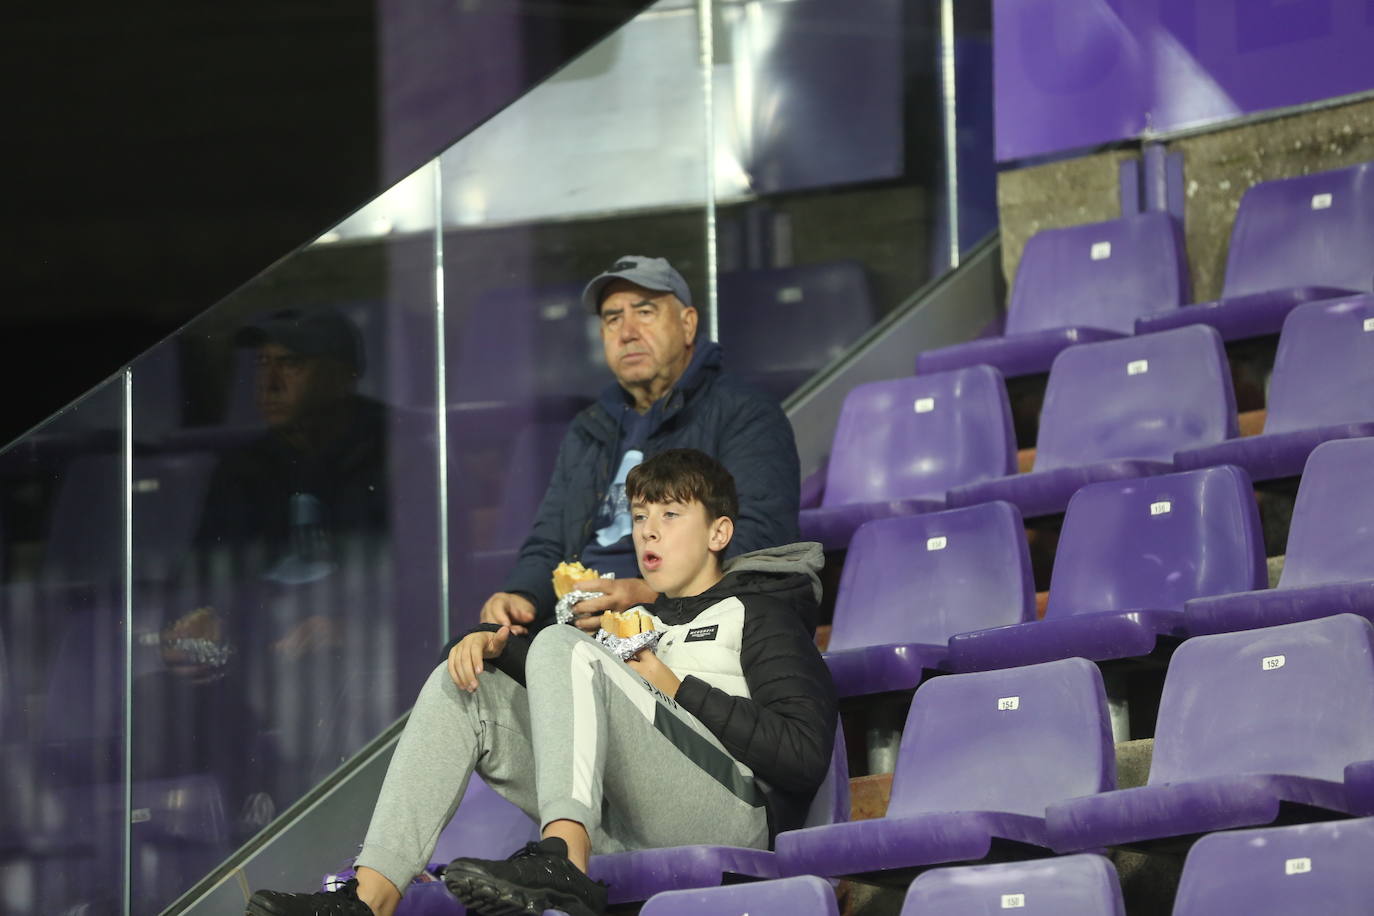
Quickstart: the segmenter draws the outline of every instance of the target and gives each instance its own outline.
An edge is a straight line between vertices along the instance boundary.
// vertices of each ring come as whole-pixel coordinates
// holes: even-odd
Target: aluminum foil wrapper
[[[595,641],[620,658],[627,661],[642,650],[656,648],[663,631],[653,630],[646,631],[627,637],[618,637],[601,628],[594,636]]]
[[[174,638],[164,640],[163,645],[167,651],[177,653],[189,663],[212,668],[225,667],[234,653],[233,647],[218,641],[206,638]]]
[[[588,598],[601,597],[603,593],[599,592],[581,591],[574,590],[558,600],[555,609],[556,621],[561,624],[571,624],[575,617],[574,606],[579,602]],[[603,575],[601,578],[614,579],[614,573]]]

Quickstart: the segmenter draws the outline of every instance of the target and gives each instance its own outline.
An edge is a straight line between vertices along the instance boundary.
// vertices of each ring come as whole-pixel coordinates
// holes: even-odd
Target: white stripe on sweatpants
[[[657,703],[652,686],[592,641],[576,643],[570,654],[570,677],[572,700],[573,768],[571,792],[573,799],[588,807],[592,807],[593,787],[602,775],[596,758],[599,735],[597,730],[600,717],[594,707],[596,701],[593,681],[599,670],[605,673],[648,722],[654,722]]]

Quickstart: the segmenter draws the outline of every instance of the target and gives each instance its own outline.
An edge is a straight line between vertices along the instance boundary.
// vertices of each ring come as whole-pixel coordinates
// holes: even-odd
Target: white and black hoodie
[[[647,609],[663,632],[656,654],[682,681],[674,700],[704,724],[736,759],[750,767],[766,798],[771,833],[801,827],[811,800],[828,771],[838,714],[837,692],[813,639],[821,592],[818,574],[824,559],[819,544],[800,543],[744,554],[726,563],[723,580],[698,596],[679,598],[660,596]],[[493,666],[523,683],[529,637],[512,637],[501,657],[492,661]],[[479,630],[496,630],[495,625],[480,625]]]

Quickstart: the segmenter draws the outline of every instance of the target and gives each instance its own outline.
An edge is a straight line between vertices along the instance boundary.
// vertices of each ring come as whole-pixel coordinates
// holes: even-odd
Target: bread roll
[[[597,571],[586,569],[580,562],[572,563],[563,562],[555,569],[552,576],[554,590],[557,598],[562,598],[569,593],[574,590],[574,584],[579,581],[602,578]]]
[[[601,614],[600,628],[613,635],[621,638],[625,638],[655,629],[653,618],[638,609],[631,609],[623,612],[608,612]]]

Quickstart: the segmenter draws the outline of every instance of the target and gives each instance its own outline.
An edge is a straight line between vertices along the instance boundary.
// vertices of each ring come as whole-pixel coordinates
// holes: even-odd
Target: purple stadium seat
[[[1034,620],[1035,597],[1026,539],[1020,513],[1008,503],[994,502],[962,509],[869,522],[860,528],[850,546],[837,595],[832,633],[825,657],[841,697],[916,688],[927,670],[944,668],[949,636],[977,625],[994,626]]]
[[[1076,656],[1101,661],[1151,655],[1160,637],[1180,639],[1185,636],[1183,605],[1191,597],[1262,587],[1267,583],[1262,534],[1251,482],[1241,469],[1228,466],[1155,477],[1091,484],[1078,491],[1070,500],[1057,550],[1044,620],[954,635],[949,641],[949,668],[962,672],[1014,666]]]
[[[976,364],[992,365],[1009,377],[1046,372],[1057,354],[1072,345],[1132,335],[1138,317],[1174,310],[1188,301],[1189,285],[1178,225],[1168,213],[1149,212],[1109,221],[1040,231],[1027,242],[1013,286],[1004,336],[979,339],[918,354],[916,366],[917,373],[946,371]]]
[[[864,265],[853,260],[783,268],[747,270],[722,273],[719,278],[719,336],[729,370],[781,399],[842,353],[871,327],[876,317]]]
[[[787,913],[791,916],[839,916],[835,894],[828,882],[813,876],[800,876],[748,884],[700,889],[662,892],[650,899],[640,911],[641,916],[739,916],[750,913]]]
[[[581,285],[539,289],[517,288],[493,290],[480,296],[461,320],[452,320],[446,325],[448,397],[450,405],[517,405],[541,398],[591,397],[613,380],[605,365],[597,319],[587,313],[580,300]]]
[[[1374,908],[1374,818],[1218,833],[1201,838],[1190,851],[1184,866],[1172,916],[1213,916],[1220,913],[1243,913],[1249,916],[1287,916],[1300,913],[1327,916],[1363,916]]]
[[[1366,760],[1349,764],[1344,772],[1347,800],[1351,813],[1364,816],[1374,815],[1374,760]]]
[[[800,512],[802,539],[819,541],[828,549],[843,549],[859,526],[869,520],[944,508],[945,492],[952,487],[1016,472],[1016,447],[1005,386],[999,372],[989,367],[977,366],[952,372],[859,385],[847,394],[836,429],[821,507]]]
[[[1317,447],[1309,458],[1299,487],[1289,532],[1284,566],[1276,588],[1192,599],[1184,607],[1189,633],[1205,634],[1268,626],[1341,613],[1356,613],[1374,619],[1374,529],[1369,520],[1374,517],[1374,438],[1329,441]]]
[[[1294,309],[1284,321],[1270,385],[1264,433],[1178,453],[1175,461],[1181,469],[1228,463],[1244,467],[1255,481],[1299,475],[1312,449],[1324,441],[1374,435],[1374,294],[1340,300],[1313,302]]]
[[[1051,803],[1115,787],[1115,760],[1101,675],[1095,665],[1082,659],[1069,659],[1036,666],[933,678],[917,689],[903,732],[887,813],[883,818],[784,832],[777,837],[776,850],[784,874],[860,875],[876,883],[893,883],[926,866],[1048,853],[1043,812]]]
[[[1061,352],[1051,369],[1040,423],[1034,467],[1032,472],[956,487],[947,494],[950,506],[962,506],[1000,498],[1016,504],[1026,518],[1062,512],[1074,492],[1085,484],[1112,479],[1143,477],[1170,472],[1175,451],[1211,444],[1237,435],[1237,419],[1230,372],[1220,337],[1211,327],[1195,326],[1164,333],[1077,346]]]
[[[1374,266],[1369,253],[1374,250],[1374,162],[1332,171],[1254,184],[1243,196],[1231,234],[1225,280],[1221,299],[1139,319],[1136,324],[1137,333],[1147,333],[1199,323],[1215,326],[1227,341],[1279,332],[1287,312],[1304,302],[1374,291]]]
[[[933,916],[939,914],[990,914],[1014,908],[1029,916],[1126,916],[1119,879],[1111,863],[1100,855],[1082,854],[1072,856],[980,866],[933,869],[918,876],[911,886],[900,916]]]
[[[1051,846],[1059,852],[1090,850],[1107,846],[1184,839],[1216,830],[1271,825],[1278,820],[1324,820],[1346,812],[1342,769],[1352,761],[1374,758],[1374,624],[1353,614],[1334,617],[1244,632],[1189,638],[1172,657],[1161,698],[1150,773],[1146,786],[1057,802],[1047,807],[1046,820]]]
[[[776,855],[771,851],[721,846],[689,846],[641,850],[592,856],[588,874],[609,884],[609,902],[612,906],[646,900],[665,891],[711,887],[723,884],[733,875],[762,879],[782,877]],[[841,726],[837,731],[829,772],[811,804],[805,823],[808,828],[848,822],[850,811],[848,766],[843,731]]]

